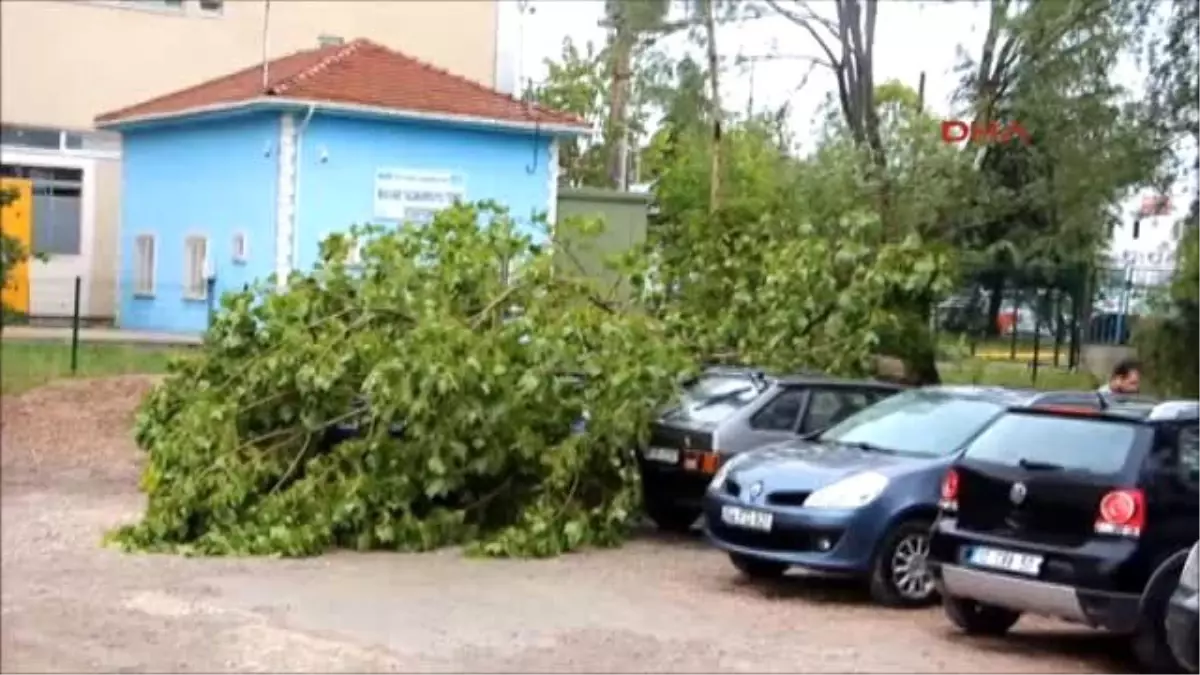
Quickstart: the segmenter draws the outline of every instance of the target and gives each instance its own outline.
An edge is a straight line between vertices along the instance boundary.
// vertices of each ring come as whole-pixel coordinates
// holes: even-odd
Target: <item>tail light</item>
[[[945,475],[941,487],[941,498],[939,501],[939,508],[947,512],[956,512],[958,507],[959,476],[956,470],[950,468]]]
[[[1135,538],[1139,537],[1145,525],[1146,513],[1144,493],[1138,489],[1120,489],[1111,491],[1104,496],[1100,503],[1094,529],[1096,533],[1114,535]]]

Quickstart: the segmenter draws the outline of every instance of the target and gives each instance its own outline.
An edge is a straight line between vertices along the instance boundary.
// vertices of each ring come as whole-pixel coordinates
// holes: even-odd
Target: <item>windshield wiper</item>
[[[695,405],[691,410],[699,410],[723,402],[752,391],[754,387],[744,387],[725,392],[704,400]]]
[[[1018,462],[1018,467],[1033,471],[1062,471],[1065,467],[1056,463],[1043,462],[1021,458]]]
[[[858,449],[867,452],[871,452],[883,454],[894,455],[898,453],[895,450],[883,447],[866,442],[843,442],[837,441],[837,443],[843,446]]]

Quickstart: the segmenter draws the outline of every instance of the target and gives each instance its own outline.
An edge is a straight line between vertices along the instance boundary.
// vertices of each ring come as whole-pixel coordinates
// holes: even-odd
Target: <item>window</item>
[[[786,431],[791,431],[795,429],[803,404],[805,389],[792,388],[785,390],[768,403],[752,417],[750,424],[753,428],[761,430]]]
[[[234,234],[232,245],[232,259],[234,263],[243,264],[248,260],[248,246],[247,235],[243,232],[239,232]]]
[[[827,442],[853,444],[868,444],[902,455],[921,457],[943,456],[955,452],[984,427],[1004,411],[1004,407],[994,402],[957,396],[938,390],[910,390],[885,399],[876,404],[856,412],[821,434],[820,439]]]
[[[363,242],[356,238],[351,240],[351,246],[346,260],[346,264],[352,266],[357,266],[362,264],[362,258]]]
[[[1132,424],[1096,418],[1010,413],[1001,418],[971,444],[965,456],[973,460],[1008,466],[1017,466],[1027,462],[1046,464],[1068,470],[1085,472],[1102,476],[1111,476],[1122,472],[1135,446],[1138,427]]]
[[[1178,464],[1186,479],[1194,484],[1200,482],[1200,428],[1193,425],[1180,429],[1178,437]]]
[[[47,167],[16,165],[2,165],[0,169],[0,176],[29,179],[32,183],[32,248],[35,253],[49,255],[79,255],[81,251],[82,193],[83,170],[73,168]]]
[[[684,421],[702,424],[716,424],[726,419],[759,397],[761,393],[753,380],[746,376],[718,374],[702,376],[687,386],[679,406],[664,414],[664,419]]]
[[[841,421],[850,415],[870,405],[873,401],[865,392],[845,389],[819,389],[813,391],[802,430],[804,432],[814,432],[828,428]]]
[[[200,9],[204,12],[212,14],[220,14],[223,10],[224,0],[199,0]]]
[[[153,297],[155,290],[155,260],[156,256],[154,235],[145,234],[136,236],[135,264],[133,286],[133,292],[135,296]]]
[[[185,299],[200,300],[207,300],[207,238],[200,236],[188,236],[185,241],[184,282],[184,295]]]
[[[34,127],[30,126],[5,124],[0,126],[0,144],[14,146],[43,149],[60,150],[62,142],[62,134],[60,129]]]

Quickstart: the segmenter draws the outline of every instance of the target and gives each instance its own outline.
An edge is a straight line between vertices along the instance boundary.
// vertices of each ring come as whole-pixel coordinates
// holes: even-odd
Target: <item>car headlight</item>
[[[804,501],[803,506],[813,508],[852,509],[866,505],[878,497],[888,485],[889,479],[881,474],[874,472],[863,472],[849,477],[815,491]]]
[[[709,490],[718,490],[726,480],[731,470],[744,461],[749,457],[749,452],[742,452],[727,459],[722,463],[714,475],[709,485]]]

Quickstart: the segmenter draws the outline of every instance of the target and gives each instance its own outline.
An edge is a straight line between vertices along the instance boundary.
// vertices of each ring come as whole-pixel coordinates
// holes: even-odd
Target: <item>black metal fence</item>
[[[957,291],[935,304],[930,326],[938,335],[940,344],[958,346],[957,355],[992,361],[1018,362],[1027,366],[1034,384],[1042,367],[1078,369],[1082,349],[1087,345],[1127,346],[1140,320],[1154,315],[1174,272],[1169,268],[1103,267],[1099,269],[1035,271],[985,270],[965,275],[966,281]],[[945,358],[953,358],[953,348],[943,350]]]

